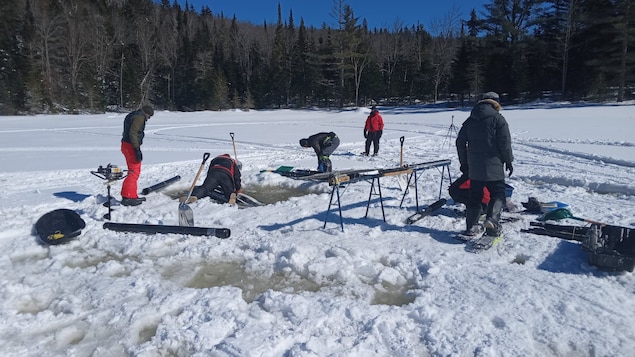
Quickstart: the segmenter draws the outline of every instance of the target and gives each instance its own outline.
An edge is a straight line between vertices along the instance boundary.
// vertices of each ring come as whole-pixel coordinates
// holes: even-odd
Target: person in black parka
[[[494,92],[488,92],[483,95],[482,99],[474,107],[457,135],[456,144],[461,171],[468,174],[471,180],[469,200],[466,205],[466,235],[477,235],[483,228],[478,223],[480,208],[484,186],[490,191],[490,197],[485,224],[486,234],[492,236],[500,236],[500,215],[506,204],[505,189],[505,169],[511,177],[513,170],[512,162],[514,159],[511,146],[511,136],[508,124],[505,119],[499,112],[502,108],[499,102],[499,95]]]
[[[305,148],[313,148],[318,158],[318,166],[317,171],[322,172],[332,172],[332,164],[330,158],[330,156],[340,144],[340,140],[334,132],[321,132],[299,140],[300,145]]]

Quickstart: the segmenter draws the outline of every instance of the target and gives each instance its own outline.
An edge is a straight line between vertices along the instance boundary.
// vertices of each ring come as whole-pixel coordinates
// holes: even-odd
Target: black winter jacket
[[[146,115],[140,108],[139,110],[129,113],[125,118],[124,123],[124,127],[122,137],[122,141],[132,144],[133,148],[139,149],[143,142],[145,126],[147,120]]]
[[[504,163],[511,163],[514,159],[511,146],[511,136],[508,125],[505,119],[499,112],[501,106],[495,101],[488,98],[477,103],[471,112],[470,116],[463,124],[457,136],[456,143],[460,165],[468,168],[470,179],[482,181],[497,181],[505,179]]]
[[[329,156],[333,152],[335,148],[332,150],[327,149],[332,147],[334,140],[338,136],[333,132],[321,132],[316,134],[309,136],[308,139],[308,145],[313,148],[316,154],[319,158],[323,156]],[[339,145],[339,141],[337,141],[337,145]]]
[[[235,192],[241,189],[241,174],[240,170],[237,165],[236,161],[229,156],[229,154],[224,154],[216,157],[211,161],[209,166],[207,176],[212,175],[218,172],[224,172],[226,177],[230,179]],[[228,197],[231,192],[227,194]]]

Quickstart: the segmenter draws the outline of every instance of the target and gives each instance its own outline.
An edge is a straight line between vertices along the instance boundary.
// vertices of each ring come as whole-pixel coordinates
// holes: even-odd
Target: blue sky
[[[367,20],[370,27],[393,28],[397,20],[406,26],[422,23],[427,29],[433,20],[440,20],[447,16],[453,8],[457,9],[461,19],[467,19],[471,10],[476,9],[478,13],[483,12],[483,5],[493,0],[368,0],[348,0],[347,2],[353,9],[356,16]],[[277,19],[277,4],[281,3],[283,20],[288,21],[289,11],[292,10],[295,23],[299,26],[300,18],[304,19],[306,25],[319,27],[324,21],[331,26],[335,26],[331,14],[333,0],[187,0],[198,12],[203,5],[208,5],[214,14],[222,13],[227,17],[231,17],[235,14],[239,20],[262,24],[265,20],[269,23],[275,23]],[[184,5],[186,0],[177,0],[180,4]]]

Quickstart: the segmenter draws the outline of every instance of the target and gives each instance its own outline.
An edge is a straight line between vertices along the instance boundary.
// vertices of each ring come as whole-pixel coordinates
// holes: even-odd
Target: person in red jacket
[[[123,182],[121,192],[122,199],[121,204],[127,206],[136,206],[142,203],[145,199],[138,196],[138,187],[137,182],[141,172],[141,163],[143,158],[141,148],[143,141],[146,122],[154,113],[153,107],[149,105],[145,105],[140,109],[132,112],[127,115],[124,120],[124,126],[121,143],[121,151],[125,158],[128,170],[128,174]]]
[[[373,104],[370,114],[367,118],[365,123],[364,132],[364,136],[366,140],[365,145],[365,150],[364,155],[369,156],[371,143],[373,144],[373,156],[377,156],[379,149],[379,141],[382,135],[384,127],[383,119],[379,112]]]

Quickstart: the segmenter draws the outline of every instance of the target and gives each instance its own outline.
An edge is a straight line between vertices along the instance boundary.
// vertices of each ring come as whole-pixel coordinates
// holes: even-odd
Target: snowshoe
[[[456,235],[456,239],[457,239],[464,242],[472,241],[480,239],[483,235],[484,233],[484,229],[482,225],[480,224],[476,224],[471,228],[460,233]]]
[[[480,238],[476,240],[473,240],[468,248],[469,251],[474,252],[479,252],[485,250],[487,250],[496,245],[503,240],[503,236],[502,232],[498,235],[484,235]]]

